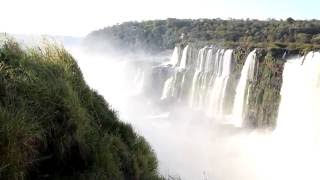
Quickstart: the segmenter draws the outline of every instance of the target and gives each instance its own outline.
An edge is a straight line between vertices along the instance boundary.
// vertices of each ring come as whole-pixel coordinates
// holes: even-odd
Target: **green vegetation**
[[[38,48],[23,48],[17,43],[11,40],[5,40],[0,46],[0,179],[110,179],[151,180],[160,178],[157,172],[157,160],[152,150],[143,138],[135,133],[129,125],[119,121],[116,114],[104,99],[85,84],[78,66],[72,56],[62,48],[49,43]]]
[[[271,19],[267,21],[251,20],[242,20],[232,19],[228,20],[214,19],[199,19],[195,20],[187,19],[175,19],[171,18],[166,20],[158,20],[138,22],[127,22],[95,31],[89,34],[86,39],[86,43],[91,45],[93,41],[97,44],[96,49],[105,50],[112,47],[118,49],[129,51],[134,51],[142,49],[152,52],[160,51],[173,48],[177,43],[200,43],[214,44],[229,47],[235,47],[239,46],[244,47],[276,48],[299,49],[314,49],[320,47],[320,20],[311,20],[307,21],[301,20],[296,20],[289,18],[286,20],[277,20]]]
[[[251,81],[249,87],[250,89],[249,102],[248,106],[246,110],[246,125],[250,127],[263,128],[276,128],[276,121],[278,113],[278,109],[280,104],[280,98],[281,100],[280,92],[282,84],[282,75],[285,61],[278,56],[276,51],[260,49],[257,54],[258,63],[256,73],[256,78],[252,83]]]
[[[244,110],[244,126],[251,128],[272,129],[276,127],[276,122],[281,98],[280,94],[282,83],[282,74],[285,61],[283,57],[284,52],[289,56],[295,55],[301,51],[295,50],[290,51],[285,49],[269,48],[258,48],[256,52],[257,56],[257,61],[254,80],[249,82],[247,88],[249,88],[248,100],[248,104]],[[253,49],[251,48],[236,48],[233,55],[235,64],[235,68],[230,76],[230,80],[228,84],[227,91],[228,95],[225,101],[225,108],[230,114],[232,110],[236,87],[238,83],[245,60],[248,55]]]

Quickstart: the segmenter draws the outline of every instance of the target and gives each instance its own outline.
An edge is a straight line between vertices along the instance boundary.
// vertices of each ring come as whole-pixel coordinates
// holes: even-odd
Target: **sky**
[[[219,18],[226,19],[231,18],[244,19],[248,18],[253,19],[266,19],[270,18],[281,19],[285,19],[289,17],[296,19],[320,19],[319,9],[320,5],[320,0],[27,0],[0,0],[0,32],[4,32],[16,34],[30,34],[39,35],[43,34],[56,35],[62,35],[82,37],[95,30],[122,22],[136,20],[136,21],[171,18]]]

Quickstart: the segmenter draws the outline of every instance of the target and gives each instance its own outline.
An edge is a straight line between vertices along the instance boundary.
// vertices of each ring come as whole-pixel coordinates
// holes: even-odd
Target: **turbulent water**
[[[287,59],[282,73],[283,80],[279,110],[276,129],[272,131],[248,131],[242,126],[248,104],[251,82],[256,80],[258,68],[257,49],[247,55],[240,71],[236,71],[236,63],[234,57],[234,50],[208,46],[198,49],[189,45],[183,48],[178,45],[174,50],[171,57],[164,61],[142,63],[135,60],[124,60],[118,57],[103,57],[95,58],[74,52],[88,84],[99,91],[119,112],[120,118],[133,124],[134,128],[150,142],[159,159],[161,173],[165,175],[176,176],[189,180],[196,179],[231,180],[245,179],[250,180],[280,180],[284,179],[297,180],[303,179],[314,180],[320,179],[318,168],[320,164],[320,125],[319,121],[320,111],[316,108],[320,107],[320,52],[311,52],[304,56]]]

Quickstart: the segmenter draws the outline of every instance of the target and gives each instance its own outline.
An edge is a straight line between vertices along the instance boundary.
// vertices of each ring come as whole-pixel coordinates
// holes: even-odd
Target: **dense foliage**
[[[276,127],[278,113],[281,97],[280,93],[282,84],[282,75],[285,61],[286,60],[282,59],[283,52],[261,49],[257,49],[257,61],[258,59],[255,75],[256,73],[255,79],[249,83],[248,89],[250,87],[248,98],[248,105],[245,111],[245,126],[259,128],[270,128],[272,129]],[[292,53],[287,51],[289,55]]]
[[[286,20],[277,20],[271,19],[267,21],[251,20],[240,20],[232,19],[228,20],[214,19],[199,19],[195,20],[187,19],[176,19],[158,20],[138,22],[127,22],[98,30],[89,34],[86,39],[86,43],[91,45],[95,41],[96,46],[105,50],[112,47],[119,49],[131,50],[144,49],[150,51],[156,51],[168,49],[172,49],[176,43],[197,42],[213,43],[225,46],[235,46],[266,47],[278,47],[291,49],[310,48],[318,48],[320,44],[320,20],[312,20],[306,21],[289,18]]]
[[[23,49],[14,41],[8,40],[0,46],[0,179],[112,179],[128,179],[132,180],[151,179],[159,179],[157,171],[157,161],[153,152],[144,139],[133,131],[130,125],[120,122],[116,114],[102,97],[88,87],[83,80],[82,75],[74,59],[62,48],[49,44],[33,49]]]

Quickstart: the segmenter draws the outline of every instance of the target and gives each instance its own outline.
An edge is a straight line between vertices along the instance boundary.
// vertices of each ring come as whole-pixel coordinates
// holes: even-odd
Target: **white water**
[[[284,142],[285,140],[286,149],[290,149],[290,154],[286,156],[288,159],[292,157],[297,158],[296,163],[292,165],[290,171],[295,171],[293,179],[308,179],[313,180],[320,179],[319,169],[320,163],[320,113],[319,109],[320,105],[320,52],[311,52],[306,55],[308,56],[289,60],[285,65],[283,76],[283,83],[281,91],[281,101],[279,109],[279,114],[277,122],[277,128],[274,133],[276,137],[281,137]]]
[[[179,67],[181,69],[185,69],[187,65],[188,53],[189,49],[189,45],[187,45],[184,49],[182,54],[181,61]]]
[[[224,110],[223,108],[225,95],[226,93],[226,89],[230,73],[231,73],[232,58],[232,54],[233,50],[229,49],[225,51],[224,51],[222,56],[216,60],[218,63],[218,68],[217,77],[215,78],[212,86],[213,86],[212,90],[209,90],[209,99],[210,97],[208,112],[207,112],[209,116],[213,116],[214,115],[219,118],[221,118],[224,114],[223,115]]]
[[[227,85],[231,71],[232,67],[232,54],[233,50],[216,49],[207,46],[199,50],[198,54],[197,59],[194,59],[195,63],[189,62],[195,66],[195,71],[192,79],[187,79],[192,82],[190,87],[190,91],[188,96],[189,98],[187,102],[189,106],[195,109],[201,109],[206,112],[210,116],[221,117],[223,116],[224,108],[223,108]],[[181,72],[186,66],[188,52],[192,48],[188,46],[183,51],[181,63],[179,67],[176,71],[174,77],[176,77],[178,73],[182,73],[183,78],[181,82],[176,83],[172,83],[172,77],[168,78],[168,83],[173,84],[170,88],[178,91],[178,90],[182,91],[185,87],[183,83],[185,82],[185,72]],[[167,98],[168,87],[166,82],[163,91],[163,95],[161,99]],[[178,81],[178,79],[174,78],[174,82]],[[174,50],[174,54],[176,53]]]
[[[233,108],[233,112],[232,123],[236,126],[240,127],[242,126],[244,111],[247,104],[247,99],[248,99],[247,95],[249,90],[248,85],[249,81],[253,80],[254,76],[255,69],[256,63],[256,50],[250,52],[246,60],[241,72],[241,76],[236,89],[236,93]]]
[[[206,92],[205,92],[207,89],[205,85],[207,84],[203,83],[203,84],[201,83],[207,80],[204,77],[203,79],[204,73],[204,71],[208,71],[207,66],[204,67],[204,63],[209,64],[210,61],[212,61],[212,49],[208,49],[208,47],[203,47],[205,48],[200,49],[198,53],[198,56],[196,62],[196,69],[195,73],[193,77],[191,89],[191,93],[189,102],[189,106],[194,108],[198,108],[202,107],[202,100],[205,95],[206,97]]]
[[[170,77],[170,78],[166,80],[164,86],[161,98],[161,100],[168,98],[170,96],[172,96],[172,88],[174,88],[173,85],[174,81],[173,83],[174,77]]]
[[[187,59],[192,47],[186,46],[183,51],[181,60],[173,75],[166,81],[161,98],[161,99],[165,99],[169,97],[174,97],[180,101],[181,99],[176,92],[189,91],[184,89],[186,71],[181,71],[187,67],[187,62],[194,65],[195,71],[192,79],[186,80],[192,82],[190,88],[187,102],[191,108],[202,110],[210,117],[214,117],[221,120],[225,119],[225,116],[229,115],[224,113],[224,106],[227,87],[233,64],[232,60],[233,60],[232,56],[233,50],[229,49],[228,50],[222,49],[216,49],[207,46],[199,50],[198,53],[197,60]],[[236,91],[235,101],[231,121],[229,122],[239,127],[242,125],[244,110],[246,106],[246,99],[248,99],[247,95],[249,90],[248,87],[249,81],[253,80],[256,63],[255,58],[255,51],[252,51],[248,56],[241,72],[241,76]],[[179,57],[177,48],[175,48],[172,57]],[[182,75],[182,79],[178,78]],[[191,62],[195,60],[195,63]]]
[[[183,92],[185,83],[185,76],[190,50],[190,48],[188,44],[183,50],[180,62],[180,64],[176,63],[179,63],[180,51],[178,47],[175,48],[173,52],[172,57],[169,63],[167,64],[175,64],[174,67],[173,65],[174,70],[173,74],[166,80],[162,91],[161,100],[164,100],[168,98],[174,98],[178,101],[182,100],[181,99],[181,92]]]
[[[180,48],[176,46],[174,49],[173,53],[171,57],[170,61],[169,65],[170,63],[173,67],[177,66],[178,62],[179,63],[180,52]]]
[[[320,52],[309,52],[306,56],[298,58],[290,59],[285,63],[283,74],[283,82],[281,90],[281,99],[277,121],[277,125],[276,129],[272,134],[265,136],[267,140],[261,147],[265,149],[262,151],[267,153],[264,158],[256,158],[265,162],[265,164],[260,163],[261,170],[257,171],[263,179],[273,179],[278,180],[282,179],[299,180],[303,179],[314,180],[320,179],[319,167],[320,165],[320,113],[319,109],[320,105]],[[271,172],[264,172],[262,169],[264,165]]]
[[[212,115],[219,116],[223,114],[223,109],[224,97],[226,88],[231,70],[232,66],[232,50],[216,49],[205,47],[199,50],[198,57],[196,63],[196,69],[193,77],[190,96],[189,102],[189,106],[198,109],[205,109],[210,117]]]
[[[288,61],[285,65],[283,75],[283,83],[281,91],[281,103],[279,109],[279,117],[277,125],[277,131],[281,131],[292,134],[298,129],[304,133],[298,136],[303,136],[305,135],[313,137],[314,140],[319,141],[320,135],[319,131],[320,123],[320,109],[319,111],[320,103],[320,53],[309,52],[307,56]]]

